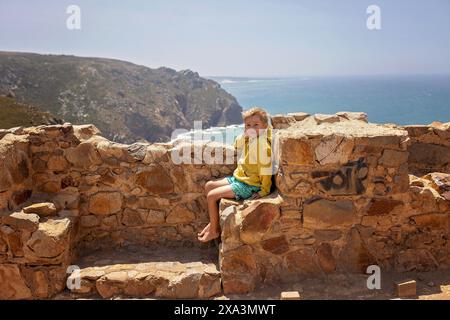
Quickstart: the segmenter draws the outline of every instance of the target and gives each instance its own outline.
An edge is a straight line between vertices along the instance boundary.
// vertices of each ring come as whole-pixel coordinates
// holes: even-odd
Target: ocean
[[[326,113],[335,113],[339,111],[361,111],[367,113],[370,122],[376,123],[417,124],[428,124],[434,121],[450,122],[450,75],[438,75],[434,76],[368,76],[346,77],[309,77],[287,78],[247,78],[225,77],[209,77],[220,83],[223,89],[234,95],[244,109],[254,106],[260,106],[266,109],[271,114],[285,114],[289,112]]]
[[[437,75],[435,76],[368,76],[346,77],[318,77],[270,78],[216,77],[208,77],[220,83],[221,87],[236,97],[241,106],[245,109],[255,106],[263,107],[272,115],[293,112],[299,112],[332,114],[341,111],[362,111],[368,114],[369,122],[376,123],[395,123],[400,125],[413,124],[428,124],[434,121],[450,122],[450,75]],[[214,140],[232,144],[234,137],[243,132],[243,125],[234,125],[226,127],[203,128],[203,130],[193,130],[179,136],[175,139],[186,140],[197,139],[194,135],[201,135],[201,140]]]

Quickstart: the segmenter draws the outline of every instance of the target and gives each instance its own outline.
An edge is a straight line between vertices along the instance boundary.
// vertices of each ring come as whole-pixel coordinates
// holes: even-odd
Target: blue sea
[[[438,76],[374,76],[340,77],[253,78],[233,77],[208,77],[220,83],[221,87],[236,97],[241,106],[245,109],[255,106],[263,107],[272,115],[292,112],[323,113],[328,114],[340,111],[362,111],[368,114],[369,122],[376,123],[394,123],[402,125],[411,124],[428,124],[434,121],[450,122],[450,75],[440,75]],[[232,144],[235,137],[243,132],[243,125],[231,125],[226,127],[214,127],[195,130],[179,135],[176,139],[185,140],[213,140]]]
[[[307,77],[285,78],[247,78],[225,77],[209,77],[221,84],[221,86],[235,97],[244,109],[254,106],[261,106],[273,114],[303,111],[309,113],[335,113],[339,111],[362,111],[367,113],[370,122],[376,123],[417,124],[428,124],[434,121],[450,122],[450,75],[438,75],[434,76],[366,76],[344,77]]]

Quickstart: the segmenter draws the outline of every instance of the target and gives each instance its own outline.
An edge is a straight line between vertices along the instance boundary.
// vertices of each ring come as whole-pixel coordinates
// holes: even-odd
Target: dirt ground
[[[417,284],[417,296],[407,299],[428,300],[450,300],[450,272],[437,271],[433,272],[387,273],[381,275],[381,289],[375,289],[371,290],[367,288],[367,279],[370,275],[340,275],[330,276],[326,279],[310,279],[298,282],[287,284],[265,286],[260,288],[249,294],[241,295],[231,295],[218,297],[215,299],[279,299],[282,291],[299,291],[301,299],[310,300],[334,300],[338,299],[351,300],[381,300],[398,299],[395,289],[394,284],[401,281],[415,280]]]

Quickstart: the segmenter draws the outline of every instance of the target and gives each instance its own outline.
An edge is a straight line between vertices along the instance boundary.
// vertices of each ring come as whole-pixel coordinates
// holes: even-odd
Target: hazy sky
[[[0,50],[79,55],[117,58],[152,67],[166,66],[177,69],[192,69],[204,76],[267,76],[383,74],[450,73],[450,0],[276,0],[222,0],[129,0],[125,1],[99,0],[0,0]],[[367,15],[366,10],[370,4],[377,4],[381,9],[382,30],[369,31],[366,26]],[[67,8],[71,3],[81,7],[81,30],[70,30],[66,28]]]

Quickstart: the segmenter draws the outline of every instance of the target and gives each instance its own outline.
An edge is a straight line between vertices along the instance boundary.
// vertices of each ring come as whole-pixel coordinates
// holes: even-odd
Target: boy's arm
[[[261,178],[261,189],[258,193],[262,198],[270,193],[270,191],[272,183],[272,176],[270,175],[262,175]]]
[[[266,146],[267,154],[269,162],[264,164],[260,167],[260,171],[261,191],[260,189],[259,194],[262,198],[270,193],[270,191],[272,183],[272,161],[271,157],[272,153],[271,146],[269,143]]]

